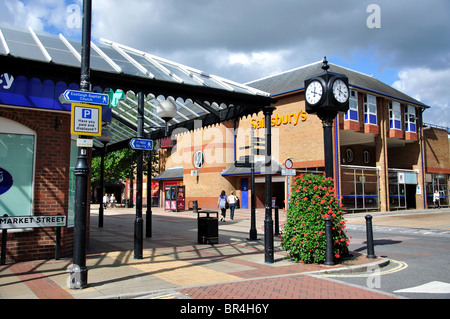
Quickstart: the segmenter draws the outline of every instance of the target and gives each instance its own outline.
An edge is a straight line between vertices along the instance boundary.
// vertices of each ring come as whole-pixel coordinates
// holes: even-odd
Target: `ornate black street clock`
[[[333,177],[333,159],[332,128],[335,117],[340,112],[347,112],[349,108],[349,95],[348,78],[344,75],[331,72],[328,72],[329,66],[325,56],[324,58],[322,68],[324,72],[305,80],[305,109],[308,114],[316,114],[322,120],[324,135],[325,161],[325,172],[328,177]]]
[[[328,118],[334,118],[338,112],[347,112],[349,108],[349,97],[348,78],[344,75],[331,72],[328,71],[329,66],[325,56],[324,58],[322,68],[324,72],[313,77],[305,80],[305,96],[306,112],[310,114],[317,114],[321,119]]]

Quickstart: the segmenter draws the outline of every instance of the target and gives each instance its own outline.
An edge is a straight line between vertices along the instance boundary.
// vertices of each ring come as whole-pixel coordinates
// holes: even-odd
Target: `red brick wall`
[[[54,215],[58,214],[67,215],[68,211],[68,199],[70,152],[70,113],[57,113],[25,109],[17,109],[0,107],[0,116],[12,120],[30,128],[36,132],[36,155],[33,210],[35,215]],[[55,228],[36,228],[31,230],[8,230],[7,251],[7,263],[29,260],[55,258],[55,243],[56,235]],[[61,256],[71,255],[73,228],[63,227],[61,241]],[[55,121],[61,121],[60,127],[55,128]]]

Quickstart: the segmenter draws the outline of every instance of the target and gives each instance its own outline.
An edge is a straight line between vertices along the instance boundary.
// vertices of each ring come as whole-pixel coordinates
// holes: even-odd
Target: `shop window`
[[[358,121],[358,92],[355,90],[350,90],[349,106],[349,110],[345,113],[345,120],[349,120]]]
[[[436,190],[438,190],[440,197],[440,206],[450,206],[449,195],[449,189],[447,183],[450,176],[447,174],[426,174],[426,183],[427,201],[427,206],[431,209],[434,205],[433,200],[433,195]]]
[[[36,133],[30,129],[16,122],[2,118],[0,118],[0,215],[17,216],[33,215],[33,189],[34,181],[35,147]]]
[[[368,94],[364,94],[364,104],[365,120],[365,124],[370,124],[377,125],[377,113],[376,96]]]
[[[342,173],[342,203],[347,211],[366,210],[379,210],[379,195],[378,191],[379,187],[379,178],[377,169],[373,168],[353,166],[341,165]]]
[[[416,133],[416,111],[414,106],[408,105],[406,106],[405,107],[405,131],[409,132],[413,132]]]
[[[396,129],[400,130],[402,129],[401,120],[401,110],[400,103],[396,101],[390,101],[389,104],[389,115],[390,125],[390,129]]]

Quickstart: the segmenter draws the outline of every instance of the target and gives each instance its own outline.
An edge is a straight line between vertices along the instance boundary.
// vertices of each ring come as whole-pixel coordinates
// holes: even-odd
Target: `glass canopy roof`
[[[113,139],[110,145],[117,144],[117,148],[126,147],[129,139],[135,137],[137,133],[138,92],[145,93],[144,128],[144,136],[153,139],[163,138],[163,127],[165,123],[156,113],[155,109],[158,105],[159,101],[170,97],[177,105],[177,115],[168,122],[170,130],[180,127],[190,130],[194,129],[194,120],[202,120],[202,127],[256,113],[275,102],[268,93],[168,60],[150,54],[106,39],[100,39],[99,43],[91,42],[91,84],[102,90],[109,88],[115,90],[120,89],[125,92],[125,99],[120,101],[118,107],[112,109],[112,122],[105,125],[113,134]],[[0,57],[11,58],[13,63],[2,63],[2,65],[10,65],[8,70],[3,67],[0,71],[21,72],[18,68],[32,72],[46,74],[28,74],[29,77],[38,77],[43,80],[79,82],[79,71],[81,60],[81,42],[72,39],[68,39],[62,35],[39,34],[30,29],[24,30],[0,26]],[[99,147],[103,144],[95,138],[93,143]],[[68,71],[62,76],[64,70]]]

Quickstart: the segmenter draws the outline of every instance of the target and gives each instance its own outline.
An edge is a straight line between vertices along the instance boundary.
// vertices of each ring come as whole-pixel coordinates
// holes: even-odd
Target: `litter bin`
[[[218,244],[218,212],[209,210],[198,211],[198,244]]]

